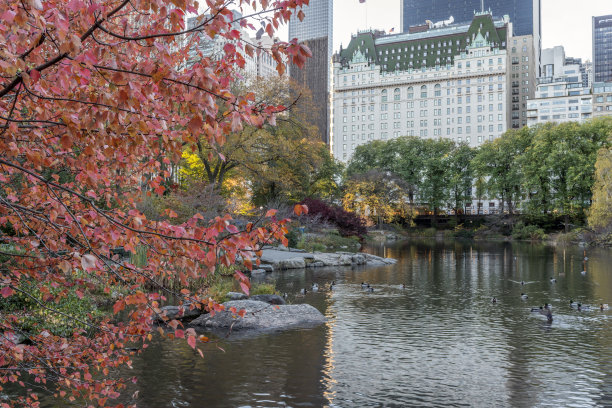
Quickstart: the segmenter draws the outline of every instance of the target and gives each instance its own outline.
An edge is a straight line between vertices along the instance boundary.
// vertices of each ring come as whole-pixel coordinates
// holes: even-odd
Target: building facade
[[[507,116],[509,119],[508,128],[518,129],[527,125],[527,106],[528,100],[533,99],[535,95],[537,72],[537,68],[534,43],[531,35],[517,36],[510,38],[508,46],[508,73],[507,77],[508,81],[508,109]]]
[[[213,60],[219,60],[224,58],[225,54],[223,50],[224,45],[229,41],[225,37],[218,36],[213,39],[208,38],[205,33],[200,32],[198,41],[190,48],[187,62],[187,66],[191,66],[195,63],[202,57],[207,57]],[[242,53],[245,60],[245,66],[242,70],[245,79],[252,80],[262,77],[265,78],[278,75],[276,68],[276,63],[269,52],[263,51],[250,56],[246,53]],[[259,39],[251,37],[247,31],[238,24],[234,24],[234,29],[238,30],[241,34],[241,40],[256,45],[264,50],[270,50],[276,40],[264,35]],[[192,17],[187,19],[187,28],[190,29],[197,25],[200,17]],[[234,18],[237,19],[241,17],[240,12],[234,11]]]
[[[301,22],[295,14],[289,22],[289,40],[296,38],[299,42],[307,45],[312,52],[313,56],[307,60],[303,68],[292,65],[289,68],[290,77],[306,87],[311,91],[314,104],[317,108],[309,119],[316,124],[324,142],[329,144],[329,118],[330,64],[333,47],[333,0],[310,0],[309,5],[303,8],[304,17]]]
[[[425,138],[449,138],[459,143],[466,142],[471,146],[476,146],[500,136],[507,128],[507,48],[508,34],[512,31],[509,19],[495,20],[489,13],[477,13],[470,24],[431,29],[425,32],[387,36],[379,32],[361,32],[353,36],[347,48],[334,55],[332,113],[332,154],[344,163],[350,159],[356,147],[374,140],[385,140],[402,136],[417,136]]]
[[[400,23],[402,32],[409,32],[411,26],[422,25],[428,20],[434,23],[446,20],[452,16],[455,23],[470,23],[475,11],[491,10],[494,17],[500,18],[508,14],[513,25],[514,32],[510,35],[520,36],[533,35],[535,57],[539,59],[539,52],[541,48],[541,0],[401,0],[401,6]]]
[[[559,123],[573,121],[582,122],[593,117],[593,106],[590,86],[584,86],[588,81],[588,73],[578,59],[566,58],[563,47],[559,46],[549,49],[545,49],[542,53],[542,69],[543,75],[537,81],[535,98],[529,101],[527,105],[528,126],[550,122],[555,122]],[[574,62],[569,64],[566,62]]]
[[[597,16],[592,18],[593,24],[593,49],[592,53],[593,57],[593,64],[594,82],[608,82],[612,81],[612,15],[607,15],[603,16]]]
[[[599,83],[594,83],[593,88],[593,117],[610,116],[612,115],[612,82],[605,83],[601,82]]]

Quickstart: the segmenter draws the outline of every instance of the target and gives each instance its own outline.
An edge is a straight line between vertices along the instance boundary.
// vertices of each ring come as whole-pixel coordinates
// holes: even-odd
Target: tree
[[[510,214],[513,214],[516,204],[524,194],[522,186],[523,179],[518,161],[529,145],[529,128],[524,128],[518,131],[509,130],[500,137],[491,142],[485,142],[478,150],[474,158],[473,163],[477,177],[487,178],[487,189],[491,197],[496,197],[502,200],[502,213],[506,204]]]
[[[4,300],[0,317],[0,381],[23,384],[27,373],[39,390],[88,404],[107,405],[121,388],[121,381],[108,376],[110,369],[129,362],[134,349],[143,349],[150,340],[154,317],[160,315],[159,303],[168,295],[183,299],[194,307],[220,310],[220,306],[187,289],[177,292],[163,283],[175,279],[185,288],[192,280],[215,271],[215,266],[233,264],[238,256],[250,268],[254,251],[269,240],[284,239],[285,221],[276,219],[271,211],[264,226],[250,225],[240,231],[227,215],[204,221],[198,213],[182,224],[174,223],[172,210],[161,222],[147,219],[135,206],[144,189],[150,194],[162,194],[169,167],[178,165],[184,146],[203,140],[220,150],[229,134],[273,122],[284,107],[260,104],[254,93],[234,94],[231,88],[238,74],[234,68],[245,66],[245,56],[267,51],[278,62],[277,69],[282,75],[285,60],[301,67],[311,52],[295,40],[275,43],[270,51],[242,42],[232,23],[252,28],[249,9],[269,36],[295,13],[302,19],[305,0],[237,1],[206,0],[205,13],[193,28],[185,29],[185,13],[198,13],[198,3],[192,0],[29,0],[7,0],[0,3],[2,56],[0,62],[0,237],[3,247],[0,262],[0,294]],[[125,317],[81,317],[59,308],[66,298],[85,299],[97,291],[108,292],[116,285],[124,294],[115,301],[112,311]],[[200,34],[225,37],[224,59],[215,61],[205,58],[184,70],[187,53]],[[191,347],[198,348],[195,333],[162,316],[174,337],[186,338]],[[14,300],[38,309],[33,325],[24,327],[24,316],[7,305]],[[142,267],[119,260],[116,249],[145,252],[146,262]],[[69,334],[43,329],[44,322],[66,319],[72,326]],[[32,391],[12,404],[37,405]],[[249,281],[242,273],[235,276],[248,293]],[[240,9],[244,16],[235,22],[230,6]]]
[[[407,203],[406,185],[402,179],[391,173],[378,170],[371,170],[365,173],[355,175],[346,182],[343,199],[343,205],[346,210],[354,212],[365,218],[373,219],[379,225],[384,222],[391,222],[396,218],[404,220],[412,220],[413,216],[412,207]]]
[[[472,202],[472,185],[473,177],[471,163],[475,153],[474,149],[470,148],[469,145],[464,143],[455,145],[450,155],[449,173],[451,200],[456,217],[460,209],[464,208],[465,205]]]
[[[449,201],[450,181],[451,174],[450,169],[451,160],[450,156],[455,142],[448,139],[440,139],[436,140],[430,139],[426,139],[424,147],[423,174],[422,188],[421,186],[420,197],[423,202],[428,204],[433,216],[433,225],[437,224],[437,215],[440,209],[445,207]]]
[[[594,181],[594,168],[598,150],[602,147],[607,146],[609,135],[612,129],[612,122],[608,119],[602,119],[579,124],[575,122],[557,124],[547,124],[535,129],[535,134],[522,162],[523,164],[526,183],[534,193],[531,193],[531,208],[536,211],[545,213],[554,211],[564,216],[565,231],[569,232],[569,221],[571,216],[582,216],[591,204],[591,198]]]
[[[593,187],[593,202],[588,214],[588,223],[592,228],[601,229],[608,229],[612,224],[612,153],[609,148],[603,148],[599,150],[595,167],[595,183]]]

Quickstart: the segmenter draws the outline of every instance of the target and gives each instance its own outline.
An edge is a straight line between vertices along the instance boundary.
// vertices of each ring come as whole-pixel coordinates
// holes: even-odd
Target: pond
[[[275,280],[279,291],[289,293],[289,302],[313,304],[329,318],[326,326],[247,338],[228,339],[204,347],[204,360],[183,341],[168,341],[158,338],[142,356],[135,358],[134,368],[127,373],[140,379],[126,394],[138,391],[138,405],[145,407],[378,407],[422,406],[569,407],[612,406],[612,312],[599,310],[600,303],[612,303],[612,251],[554,248],[536,244],[414,241],[365,248],[370,253],[396,258],[399,262],[392,266],[296,270],[270,274],[262,279]],[[316,282],[322,286],[334,280],[336,288],[299,297],[299,290]],[[552,304],[553,322],[529,309],[547,303]],[[579,311],[569,306],[570,299],[591,307]],[[360,287],[362,281],[369,282],[376,290],[369,294]]]

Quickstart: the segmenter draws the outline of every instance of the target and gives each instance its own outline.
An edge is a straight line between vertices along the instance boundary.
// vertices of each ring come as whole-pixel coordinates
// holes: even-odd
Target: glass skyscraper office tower
[[[295,14],[289,22],[289,39],[297,38],[299,42],[307,45],[313,54],[312,58],[308,59],[302,69],[292,65],[289,70],[291,78],[309,88],[316,107],[309,118],[318,126],[323,142],[328,143],[329,128],[328,123],[329,111],[328,107],[330,78],[329,74],[333,45],[332,31],[333,27],[333,0],[310,0],[309,5],[303,8],[304,18],[301,22]]]
[[[612,81],[612,15],[606,15],[593,17],[593,62],[594,82],[607,82]]]
[[[491,10],[494,16],[501,17],[508,14],[514,27],[514,35],[520,36],[525,35],[540,35],[540,0],[402,0],[402,11],[401,20],[402,32],[408,32],[409,26],[424,24],[426,19],[434,22],[447,20],[450,16],[454,17],[455,23],[469,23],[472,19],[475,11],[480,11],[483,5],[485,10]]]

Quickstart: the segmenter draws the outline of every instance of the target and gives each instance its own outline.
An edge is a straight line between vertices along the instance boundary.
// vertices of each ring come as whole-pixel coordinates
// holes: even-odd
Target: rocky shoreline
[[[300,250],[281,247],[263,249],[260,260],[261,264],[258,268],[251,271],[251,274],[258,274],[280,270],[310,268],[336,266],[342,266],[363,265],[378,266],[391,265],[397,262],[395,259],[379,257],[371,254],[346,252],[341,251],[333,253],[315,252],[311,253]]]

